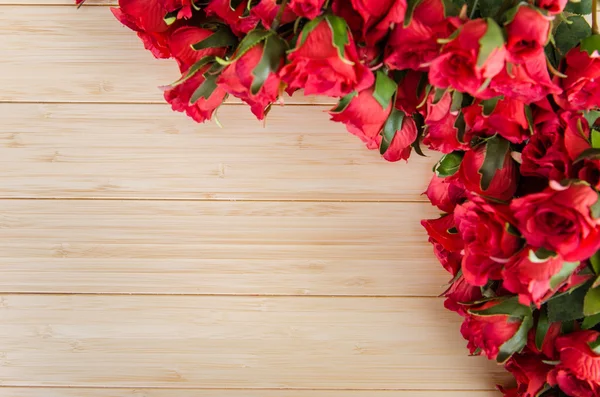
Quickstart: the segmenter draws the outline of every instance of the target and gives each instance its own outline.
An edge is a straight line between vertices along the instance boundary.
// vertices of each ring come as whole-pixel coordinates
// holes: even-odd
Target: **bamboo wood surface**
[[[288,108],[275,107],[264,128],[235,99],[219,111],[223,130],[213,124],[197,125],[180,114],[172,113],[156,87],[174,80],[179,75],[171,62],[153,60],[133,34],[114,20],[107,7],[116,0],[91,0],[77,12],[69,0],[0,0],[0,85],[0,257],[0,397],[493,397],[494,385],[507,379],[501,368],[481,358],[468,357],[458,330],[461,319],[445,311],[437,298],[449,276],[438,265],[418,221],[438,213],[422,197],[436,157],[412,158],[410,164],[388,164],[327,118],[328,98],[287,98]]]

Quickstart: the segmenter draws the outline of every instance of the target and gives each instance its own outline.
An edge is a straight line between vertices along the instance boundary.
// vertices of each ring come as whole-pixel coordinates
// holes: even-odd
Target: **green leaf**
[[[498,363],[503,363],[507,361],[513,354],[519,352],[526,346],[528,337],[528,331],[532,328],[533,324],[533,320],[532,316],[527,316],[523,318],[521,325],[513,337],[500,346],[498,355],[496,359]]]
[[[590,283],[588,283],[569,292],[558,296],[549,300],[547,305],[548,311],[548,317],[550,322],[566,322],[584,318],[583,307],[584,299],[588,289],[589,289]]]
[[[413,16],[415,8],[423,1],[421,0],[407,0],[407,9],[406,9],[404,22],[403,24],[404,28],[408,27],[412,21]]]
[[[563,262],[563,266],[559,272],[551,277],[550,282],[550,286],[552,290],[557,288],[568,279],[579,266],[581,262]]]
[[[455,122],[453,126],[456,130],[456,136],[458,141],[462,143],[466,143],[464,141],[464,136],[466,132],[466,123],[464,119],[464,115],[462,111],[458,114],[458,115]]]
[[[531,307],[520,304],[518,300],[518,295],[510,298],[502,300],[501,302],[493,306],[483,310],[468,310],[471,314],[479,316],[485,316],[504,315],[515,318],[521,318],[532,315]]]
[[[593,270],[596,275],[600,275],[600,251],[597,251],[590,259],[590,263]]]
[[[480,105],[483,109],[483,116],[488,116],[492,114],[495,109],[497,105],[498,102],[505,98],[502,96],[498,96],[487,100],[483,100]]]
[[[437,104],[443,97],[448,90],[448,88],[435,88],[434,98],[433,99],[432,104]]]
[[[484,192],[489,188],[497,170],[503,169],[510,147],[510,142],[496,135],[487,141],[485,151],[485,158],[483,163],[478,172],[482,177],[481,180],[481,187]]]
[[[479,41],[480,46],[477,64],[478,67],[483,67],[487,60],[492,54],[495,50],[499,49],[503,46],[505,42],[502,30],[498,24],[494,20],[490,18],[486,18],[487,26],[486,32]]]
[[[540,311],[539,317],[538,319],[535,337],[535,344],[537,349],[541,351],[544,341],[551,324],[548,318],[547,309],[544,305]]]
[[[332,44],[337,48],[338,54],[341,60],[348,64],[353,64],[355,63],[345,58],[345,46],[350,43],[349,34],[349,29],[345,19],[339,17],[332,14],[328,14],[325,18],[331,30],[332,34]]]
[[[525,105],[525,113],[528,124],[529,130],[531,135],[535,134],[534,133],[534,122],[532,110],[530,105]]]
[[[338,103],[335,108],[334,108],[329,112],[334,113],[342,113],[350,104],[353,98],[354,98],[359,95],[357,91],[353,91],[340,99]]]
[[[459,169],[465,152],[455,151],[454,152],[444,155],[436,165],[433,169],[438,177],[446,177],[454,175]]]
[[[391,102],[391,100],[398,88],[397,83],[392,79],[384,72],[381,70],[376,71],[376,81],[373,96],[382,107],[384,110],[388,108]]]
[[[591,160],[599,160],[600,158],[600,149],[598,148],[590,148],[585,150],[574,160],[574,164],[575,163],[582,161],[586,159]]]
[[[591,110],[583,113],[585,118],[588,123],[589,127],[593,127],[595,123],[600,116],[600,111],[595,110]]]
[[[479,9],[481,17],[485,18],[489,17],[492,18],[496,16],[500,10],[502,6],[502,1],[496,0],[479,0]]]
[[[595,354],[600,356],[600,336],[593,342],[589,342],[588,344],[591,350],[594,351]]]
[[[208,56],[204,57],[192,65],[185,74],[181,78],[170,85],[171,87],[175,87],[183,83],[191,78],[202,69],[202,68],[210,63],[215,61],[215,56]]]
[[[214,33],[203,40],[190,46],[195,50],[200,50],[210,48],[218,48],[231,47],[237,45],[238,41],[236,36],[232,32],[229,28],[223,27],[214,32]]]
[[[593,35],[586,38],[581,41],[581,45],[580,47],[582,51],[586,51],[587,52],[589,56],[594,56],[594,53],[600,53],[600,35]]]
[[[593,328],[597,325],[600,324],[600,313],[596,315],[587,317],[583,320],[582,327],[583,329],[587,330]]]
[[[218,77],[215,75],[205,74],[206,80],[196,89],[192,95],[190,100],[190,104],[196,103],[200,98],[209,99],[210,97],[217,87],[216,81]]]
[[[244,38],[240,43],[235,53],[234,57],[229,60],[221,60],[217,57],[217,61],[223,65],[228,65],[232,63],[247,53],[252,48],[268,38],[275,33],[261,29],[255,29],[247,34]]]
[[[563,22],[558,26],[554,35],[557,48],[562,56],[563,56],[570,50],[579,44],[581,40],[591,35],[591,28],[587,21],[582,16],[574,15],[567,18],[568,23]]]
[[[287,43],[277,35],[271,35],[266,38],[263,49],[263,53],[261,59],[252,72],[254,77],[251,87],[251,94],[256,95],[263,86],[270,75],[277,72],[285,56],[285,53],[287,49]]]
[[[176,22],[177,20],[177,16],[180,10],[181,9],[177,9],[173,11],[168,13],[167,13],[163,19],[165,23],[169,26]]]
[[[452,94],[452,102],[450,111],[454,113],[455,112],[457,112],[462,109],[463,95],[464,94],[459,91],[455,90]]]
[[[590,207],[591,215],[594,219],[596,219],[600,218],[600,194],[598,198],[598,199],[595,203],[595,204]]]
[[[585,316],[592,316],[600,313],[600,288],[590,288],[585,296],[584,301],[584,306],[583,311]]]
[[[588,15],[592,13],[592,0],[581,0],[575,1],[571,0],[566,6],[564,11],[569,13],[583,15]]]
[[[382,141],[380,147],[380,154],[383,155],[386,153],[397,132],[401,130],[404,121],[405,113],[393,107],[391,112],[384,126],[381,134],[382,136]]]
[[[542,248],[538,248],[536,251],[530,250],[529,253],[529,260],[534,263],[543,263],[552,258],[558,257],[556,256],[558,255],[554,252],[541,247]]]

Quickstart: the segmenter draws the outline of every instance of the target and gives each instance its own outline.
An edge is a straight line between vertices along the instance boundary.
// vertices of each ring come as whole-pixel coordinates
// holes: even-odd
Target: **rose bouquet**
[[[175,58],[182,76],[163,90],[173,109],[201,122],[215,118],[216,111],[230,94],[246,102],[257,119],[263,120],[285,91],[338,98],[338,103],[330,112],[332,121],[343,122],[351,132],[390,161],[408,159],[413,149],[421,155],[421,145],[443,154],[425,195],[444,213],[439,219],[422,221],[439,261],[453,277],[444,295],[446,307],[464,317],[462,333],[472,354],[482,354],[503,364],[516,378],[517,388],[501,389],[507,396],[600,396],[600,99],[600,37],[596,21],[596,0],[315,0],[120,0],[113,12],[117,19],[134,31],[156,58]],[[591,13],[592,25],[584,18]]]

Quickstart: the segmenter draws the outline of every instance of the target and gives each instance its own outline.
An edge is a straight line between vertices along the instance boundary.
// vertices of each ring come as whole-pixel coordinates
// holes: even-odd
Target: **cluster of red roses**
[[[453,277],[444,305],[464,317],[462,332],[473,354],[482,353],[502,363],[517,378],[518,388],[504,390],[506,396],[600,396],[600,253],[600,128],[600,111],[600,40],[594,19],[593,30],[582,15],[591,14],[597,0],[419,0],[120,0],[113,12],[122,23],[137,32],[147,48],[158,58],[175,58],[183,75],[165,89],[165,97],[175,110],[185,112],[199,123],[210,119],[229,94],[246,102],[258,119],[263,119],[284,91],[340,98],[330,115],[391,162],[407,158],[423,144],[443,154],[426,194],[444,214],[439,219],[423,221],[437,257]]]

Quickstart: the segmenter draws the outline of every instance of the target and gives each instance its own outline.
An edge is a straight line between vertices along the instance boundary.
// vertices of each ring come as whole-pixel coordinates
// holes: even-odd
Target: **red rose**
[[[320,15],[323,7],[325,3],[325,0],[291,0],[289,4],[290,8],[299,16],[305,17],[310,19],[314,19]]]
[[[501,272],[503,267],[522,246],[522,240],[510,232],[507,227],[509,218],[508,211],[508,206],[490,204],[480,197],[476,196],[471,196],[469,201],[457,206],[454,211],[454,217],[458,231],[464,243],[464,257],[462,263],[462,269],[466,280],[471,284],[478,286],[483,286],[490,280],[501,280]]]
[[[502,300],[493,300],[471,307],[469,310],[461,327],[462,336],[468,341],[468,348],[472,354],[480,351],[492,360],[497,358],[500,352],[502,345],[512,338],[517,332],[521,326],[523,320],[518,317],[512,317],[508,314],[486,315],[482,315],[481,313],[502,303]]]
[[[458,111],[451,111],[452,99],[452,95],[447,91],[438,102],[434,104],[435,93],[431,93],[427,100],[427,106],[425,124],[427,127],[425,136],[423,140],[423,144],[434,150],[444,153],[450,153],[456,150],[464,150],[468,149],[468,144],[459,140],[459,131],[456,126],[458,114]]]
[[[422,220],[421,223],[426,230],[429,236],[429,242],[434,246],[434,253],[444,268],[454,276],[460,268],[460,264],[462,257],[463,242],[459,234],[455,232],[454,216],[450,214],[437,219],[427,220]]]
[[[455,280],[449,288],[443,295],[446,299],[444,302],[444,307],[449,310],[456,312],[463,316],[467,315],[468,308],[467,304],[479,301],[483,298],[480,287],[469,284],[463,276],[461,276],[456,280]]]
[[[398,88],[396,94],[396,102],[395,107],[400,110],[411,116],[418,111],[418,106],[423,102],[426,93],[421,83],[425,77],[425,73],[409,70],[404,75],[401,81],[398,82]]]
[[[372,45],[385,37],[388,31],[393,24],[399,24],[403,23],[407,6],[406,0],[350,0],[351,6],[362,19],[363,35],[368,45]]]
[[[596,343],[600,335],[597,331],[579,331],[557,338],[556,342],[556,346],[560,356],[560,362],[550,374],[548,382],[552,385],[558,385],[563,392],[570,396],[581,397],[597,397],[600,393],[600,356],[590,348],[590,344]]]
[[[553,83],[550,77],[546,64],[546,58],[544,53],[533,57],[521,64],[513,64],[511,68],[503,68],[499,74],[492,81],[490,87],[496,94],[521,101],[527,104],[539,101],[552,94],[560,94],[562,91],[559,86]]]
[[[560,256],[552,257],[542,260],[534,259],[532,252],[536,249],[529,247],[525,247],[520,253],[513,258],[507,263],[502,271],[503,286],[508,290],[519,295],[519,302],[524,305],[528,305],[534,304],[539,308],[541,304],[551,297],[565,282],[568,282],[568,278],[553,287],[550,280],[555,276],[557,276],[564,266],[568,266]],[[572,270],[575,271],[576,264]]]
[[[571,160],[575,160],[582,152],[591,147],[589,140],[590,136],[590,130],[588,122],[582,114],[578,113],[565,112],[560,115],[560,119],[565,127],[564,130],[564,142],[565,148]]]
[[[600,189],[600,160],[590,159],[586,159],[576,164],[575,168],[577,171],[577,179],[583,180],[587,182],[596,189]]]
[[[569,51],[564,59],[566,78],[560,78],[556,77],[555,81],[559,83],[563,90],[562,95],[555,96],[556,101],[563,109],[582,110],[588,110],[600,107],[600,57],[597,52],[592,56],[578,47]]]
[[[571,162],[564,145],[564,128],[558,118],[555,118],[535,126],[535,132],[532,136],[522,152],[522,163],[520,169],[522,174],[528,176],[535,176],[558,181],[565,179],[570,172]]]
[[[255,28],[259,22],[259,18],[252,14],[250,16],[244,17],[243,15],[247,8],[248,0],[241,1],[235,10],[230,7],[230,0],[210,0],[205,10],[207,16],[216,16],[224,21],[232,30],[236,34],[241,36],[246,34]]]
[[[537,0],[536,5],[540,8],[546,10],[552,14],[558,14],[562,12],[566,6],[569,0]]]
[[[538,10],[528,5],[520,5],[512,20],[506,25],[507,41],[506,47],[508,52],[508,61],[515,63],[522,63],[530,59],[540,59],[540,55],[544,55],[544,50],[549,38],[551,23],[549,18],[545,16]]]
[[[427,70],[430,62],[438,56],[441,46],[437,39],[444,39],[450,36],[456,29],[460,22],[455,18],[446,18],[442,0],[424,0],[414,9],[412,21],[406,29],[401,22],[397,24],[391,34],[385,49],[385,64],[392,69],[402,70],[406,69],[421,70]]]
[[[481,90],[486,80],[495,76],[503,70],[505,64],[506,52],[504,45],[493,50],[482,65],[477,65],[480,52],[480,41],[488,30],[488,21],[481,19],[469,21],[461,28],[457,37],[443,47],[441,51],[441,55],[431,62],[429,73],[430,82],[433,86],[443,88],[452,87],[459,91],[468,93],[478,98],[490,98],[495,95],[488,89]]]
[[[352,99],[349,105],[341,112],[337,113],[331,112],[331,120],[344,123],[349,132],[359,137],[362,141],[366,143],[369,150],[378,149],[381,141],[380,133],[390,113],[392,108],[391,104],[384,110],[381,105],[373,96],[373,87],[362,91]]]
[[[529,138],[530,133],[529,128],[529,123],[525,111],[525,104],[517,100],[508,98],[498,100],[492,111],[488,114],[484,114],[484,105],[480,100],[476,100],[472,105],[463,108],[463,112],[466,124],[470,127],[470,131],[465,135],[465,141],[470,141],[473,136],[491,136],[497,133],[512,143],[520,143]]]
[[[262,23],[265,28],[270,28],[272,25],[279,11],[281,6],[275,2],[277,0],[261,0],[256,6],[252,7],[250,11],[252,15],[259,19]],[[284,10],[283,14],[282,14],[280,23],[281,25],[293,22],[297,17],[297,16],[293,11],[288,4]]]
[[[505,364],[505,368],[514,375],[517,382],[517,387],[518,395],[529,397],[533,397],[537,396],[539,392],[543,390],[546,385],[546,381],[548,373],[553,367],[543,362],[543,357],[529,352],[524,354],[516,354]]]
[[[333,44],[332,32],[327,21],[323,20],[314,30],[309,33],[304,42],[302,36],[298,41],[298,47],[288,55],[289,64],[284,67],[280,73],[281,79],[289,85],[287,90],[290,94],[299,89],[304,89],[306,95],[325,95],[335,97],[342,97],[353,91],[361,91],[372,86],[374,82],[373,73],[359,61],[355,45],[351,35],[348,36],[349,42],[345,47],[344,56],[345,60],[341,59],[336,48]]]
[[[119,8],[111,8],[112,13],[122,24],[135,31],[144,44],[145,48],[149,50],[157,58],[169,58],[171,54],[168,50],[167,45],[168,33],[169,27],[164,20],[166,14],[176,9],[181,3],[177,0],[119,0]]]
[[[181,84],[175,86],[167,89],[164,94],[165,98],[175,111],[184,112],[190,117],[198,122],[203,122],[210,119],[216,109],[224,100],[226,92],[220,88],[216,88],[208,99],[200,98],[195,104],[190,104],[190,100],[196,89],[204,83],[205,79],[203,75],[211,66],[207,65],[199,71],[192,77]],[[175,30],[168,38],[165,46],[177,61],[183,76],[186,76],[189,68],[202,58],[212,55],[219,56],[223,56],[226,49],[218,48],[212,48],[196,51],[191,48],[191,45],[199,42],[207,38],[213,34],[211,30],[188,26],[184,26]]]
[[[466,196],[465,190],[456,179],[451,177],[441,178],[434,174],[425,193],[432,205],[436,206],[441,210],[448,213],[452,212],[458,203],[462,201]]]
[[[281,81],[276,73],[270,73],[256,94],[252,94],[252,86],[255,79],[253,71],[260,61],[263,55],[265,45],[264,42],[253,47],[230,65],[225,68],[217,80],[217,83],[219,87],[250,105],[252,113],[260,120],[264,120],[266,108],[275,101],[279,95],[279,89]],[[280,65],[284,62],[282,57]]]
[[[515,162],[510,155],[510,150],[506,153],[503,167],[495,172],[486,190],[482,185],[482,176],[479,172],[484,162],[488,144],[486,143],[466,152],[461,163],[459,171],[459,179],[464,185],[466,189],[475,193],[492,198],[505,201],[510,200],[514,195],[517,188],[518,170]]]
[[[573,262],[587,259],[595,253],[600,247],[600,220],[592,217],[590,208],[598,201],[598,193],[584,183],[572,183],[568,187],[564,187],[555,182],[541,193],[532,194],[513,200],[511,208],[519,230],[530,245],[537,247],[543,247],[559,254],[567,261]]]

